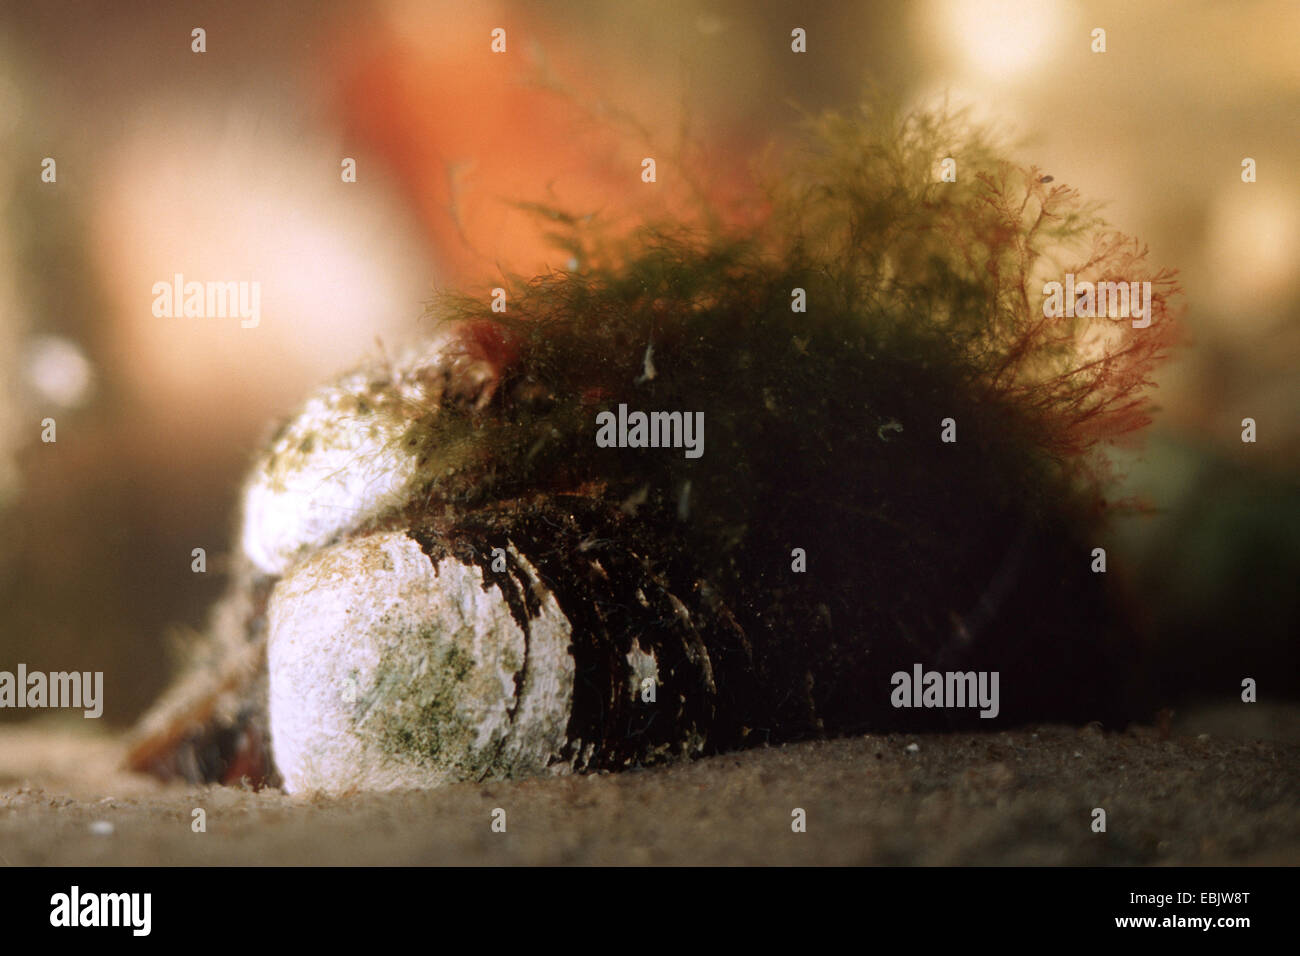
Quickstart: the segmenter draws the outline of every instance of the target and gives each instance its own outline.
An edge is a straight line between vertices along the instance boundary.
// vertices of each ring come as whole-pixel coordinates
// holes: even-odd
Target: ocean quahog
[[[447,555],[436,562],[403,530],[365,534],[321,550],[292,569],[273,589],[268,611],[269,712],[276,764],[289,792],[436,786],[447,781],[537,773],[546,769],[564,750],[574,678],[570,623],[524,557],[511,555],[539,600],[534,613],[516,620],[502,592],[485,581],[482,569]]]

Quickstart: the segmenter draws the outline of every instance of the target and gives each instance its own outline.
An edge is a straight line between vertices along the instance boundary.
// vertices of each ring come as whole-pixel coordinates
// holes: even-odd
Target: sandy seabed
[[[120,770],[122,740],[40,724],[0,726],[0,865],[485,864],[866,864],[905,865],[1300,864],[1300,707],[1241,706],[1189,713],[1166,730],[1136,726],[1120,734],[1053,725],[1005,732],[870,736],[757,749],[625,773],[452,785],[438,790],[324,798],[245,789],[164,784]],[[1093,808],[1106,809],[1106,833],[1092,832]],[[792,832],[795,807],[806,811],[807,832]],[[505,810],[506,832],[491,829],[496,808]],[[206,833],[191,829],[199,807],[206,817]]]

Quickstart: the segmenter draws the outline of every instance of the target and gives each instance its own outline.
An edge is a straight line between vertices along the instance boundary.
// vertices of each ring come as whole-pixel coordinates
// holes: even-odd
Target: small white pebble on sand
[[[95,835],[100,836],[108,836],[113,834],[115,828],[113,824],[108,821],[101,820],[90,823],[90,832]]]
[[[917,753],[920,749],[919,744],[915,743],[911,743],[904,749],[910,753]]]

